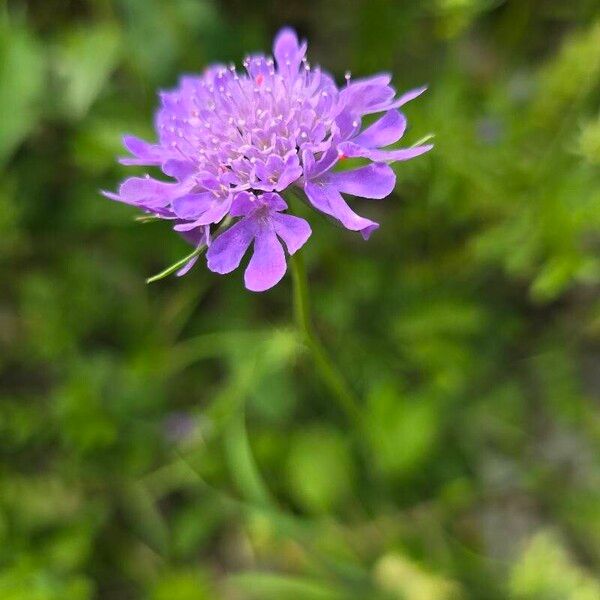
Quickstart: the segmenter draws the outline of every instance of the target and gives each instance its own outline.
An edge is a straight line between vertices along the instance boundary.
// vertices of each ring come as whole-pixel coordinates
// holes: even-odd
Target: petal
[[[421,155],[429,151],[434,147],[431,144],[393,150],[384,150],[365,148],[351,142],[345,142],[339,145],[339,149],[348,157],[359,157],[368,158],[374,161],[383,162],[389,162],[406,161]]]
[[[276,233],[285,243],[289,254],[293,254],[305,244],[312,232],[309,223],[301,218],[287,214],[277,213],[271,216],[271,220]]]
[[[204,193],[189,194],[177,199],[173,203],[173,210],[181,219],[194,221],[195,226],[212,224],[220,221],[229,211],[232,201],[232,196],[216,197],[211,192],[202,192]],[[177,230],[185,230],[185,226],[177,226]]]
[[[352,85],[357,87],[361,86],[374,85],[381,85],[386,86],[390,83],[392,78],[391,74],[387,73],[380,73],[374,75],[353,80],[351,84]]]
[[[237,268],[243,256],[247,250],[255,235],[257,229],[255,221],[251,219],[242,219],[216,238],[211,244],[207,252],[207,264],[209,269],[214,272],[222,274],[228,273]]]
[[[279,176],[275,190],[280,191],[285,189],[299,178],[302,174],[302,169],[300,166],[299,160],[297,156],[293,155],[286,160],[283,170]]]
[[[402,137],[406,129],[407,122],[405,116],[396,110],[392,110],[387,112],[384,116],[357,136],[352,141],[358,145],[369,148],[375,148],[387,146],[396,142]]]
[[[350,194],[354,196],[379,199],[386,197],[394,189],[396,177],[392,169],[387,165],[383,163],[374,163],[367,166],[352,170],[331,173],[326,176],[326,181],[332,185],[341,192]]]
[[[183,195],[188,191],[191,184],[169,183],[156,180],[149,177],[132,177],[125,180],[121,185],[119,189],[118,199],[126,203],[131,204],[145,208],[149,210],[166,207],[171,201],[178,197]]]
[[[214,194],[210,192],[204,192],[198,193],[187,194],[174,200],[172,204],[172,208],[176,215],[182,219],[189,220],[197,218],[211,208],[215,200]]]
[[[164,162],[161,167],[162,171],[167,175],[180,180],[185,179],[193,174],[196,168],[192,162],[173,159],[169,159]]]
[[[279,71],[288,75],[296,73],[303,57],[306,52],[306,42],[300,46],[295,32],[290,28],[287,27],[280,30],[274,39],[273,54],[277,62]]]
[[[204,245],[209,246],[210,244],[210,226],[199,226],[201,227],[196,227],[192,230],[180,231],[175,228],[185,240],[189,243],[194,246]]]
[[[267,85],[272,82],[271,67],[267,61],[268,59],[262,54],[254,54],[249,57],[245,66],[248,73],[255,81],[256,85],[259,86]],[[229,76],[229,72],[225,75]]]
[[[226,215],[229,211],[231,204],[231,195],[226,198],[215,199],[212,206],[207,211],[203,213],[195,220],[198,225],[207,225],[220,222]]]
[[[270,177],[282,171],[284,167],[283,159],[277,155],[270,155],[266,162],[259,160],[255,162],[256,175],[263,181],[268,181]]]
[[[236,194],[232,203],[230,210],[231,216],[248,216],[258,205],[256,197],[254,194],[247,192],[241,192]]]
[[[395,94],[394,89],[388,85],[389,81],[389,76],[375,76],[372,78],[351,83],[340,92],[340,99],[345,107],[352,112],[362,114],[367,114],[378,111],[380,106],[384,106],[392,100]]]
[[[360,232],[366,240],[373,231],[379,227],[378,224],[368,219],[361,217],[352,211],[343,198],[335,186],[322,182],[307,182],[304,188],[308,198],[312,205],[319,210],[338,219],[347,229]]]
[[[140,157],[147,155],[152,153],[152,149],[156,147],[144,140],[135,136],[131,135],[124,135],[123,138],[123,144],[128,151],[135,156]]]
[[[247,289],[258,292],[264,291],[272,287],[282,279],[286,271],[286,263],[285,256],[282,245],[277,238],[272,227],[266,225],[257,233],[254,243],[254,252],[245,272],[244,278]]]
[[[179,277],[183,276],[188,273],[195,264],[200,256],[197,255],[192,258],[181,268],[177,271],[176,272],[176,276]]]
[[[335,120],[335,123],[338,129],[338,135],[340,140],[346,140],[352,137],[360,128],[360,119],[348,110],[345,110],[337,116]]]
[[[427,86],[421,86],[423,87],[416,88],[405,93],[396,100],[393,103],[389,108],[398,108],[411,101],[416,98],[422,94],[427,90]]]
[[[121,163],[127,165],[159,165],[171,155],[171,151],[158,145],[151,144],[135,136],[129,135],[123,136],[123,145],[135,158],[126,157],[119,159]]]
[[[276,193],[269,192],[261,195],[259,199],[263,204],[268,206],[271,211],[282,211],[287,209],[288,205],[280,195]]]
[[[315,158],[313,153],[307,150],[303,150],[301,154],[302,158],[302,163],[305,177],[309,178],[315,170]]]
[[[183,221],[176,224],[173,229],[178,232],[182,234],[195,230],[204,225],[196,221]]]
[[[307,150],[302,153],[304,169],[304,175],[305,179],[315,179],[332,168],[336,164],[339,159],[339,153],[337,148],[332,147],[323,154],[316,163],[313,154]]]

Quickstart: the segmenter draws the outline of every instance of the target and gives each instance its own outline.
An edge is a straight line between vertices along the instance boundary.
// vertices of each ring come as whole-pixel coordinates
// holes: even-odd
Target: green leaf
[[[42,50],[26,28],[16,23],[9,23],[7,19],[0,19],[0,167],[37,124],[40,114],[40,103],[44,80],[44,63]]]
[[[242,589],[247,598],[259,600],[280,600],[284,598],[288,600],[342,600],[348,597],[332,587],[327,583],[306,578],[262,572],[249,572],[229,576],[228,581],[234,588]]]
[[[287,476],[290,492],[296,501],[306,510],[313,513],[323,513],[339,508],[341,504],[351,496],[355,475],[355,471],[346,440],[336,429],[323,426],[317,426],[312,428],[299,431],[292,440],[290,451],[287,460]]]
[[[60,99],[59,107],[62,113],[68,118],[78,120],[85,116],[93,102],[97,99],[112,71],[116,68],[119,57],[120,37],[118,30],[110,24],[97,24],[92,26],[78,28],[71,31],[60,41],[56,55],[54,66],[63,88]]]
[[[409,474],[419,467],[432,451],[437,439],[439,420],[437,407],[429,397],[408,397],[400,393],[388,384],[374,389],[368,398],[367,424],[374,461],[387,476]]]

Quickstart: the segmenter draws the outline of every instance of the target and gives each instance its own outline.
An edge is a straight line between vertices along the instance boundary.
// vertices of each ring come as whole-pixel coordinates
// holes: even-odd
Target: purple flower
[[[104,192],[107,197],[135,206],[159,218],[173,221],[173,228],[197,248],[208,246],[207,261],[210,271],[227,274],[236,268],[251,244],[254,250],[244,274],[247,289],[264,291],[280,281],[286,270],[286,252],[291,255],[302,247],[312,233],[306,220],[282,212],[289,208],[280,194],[291,188],[302,194],[310,205],[366,238],[380,225],[353,212],[343,195],[382,199],[394,189],[395,175],[389,164],[410,159],[431,150],[431,144],[405,148],[388,148],[402,138],[406,128],[406,117],[397,109],[425,91],[423,87],[397,97],[387,73],[352,82],[348,75],[345,86],[338,88],[333,78],[318,67],[311,68],[306,59],[306,43],[299,44],[296,34],[287,28],[279,32],[274,41],[274,59],[258,54],[244,59],[245,73],[238,73],[234,66],[214,65],[199,76],[183,76],[177,89],[163,92],[156,120],[158,142],[154,144],[126,135],[123,143],[132,156],[120,160],[125,165],[158,166],[171,180],[166,182],[147,177],[131,177],[122,183],[117,193]],[[337,170],[338,163],[346,158],[360,158],[367,164],[351,170]],[[363,116],[384,113],[375,123],[362,128]],[[197,253],[178,272],[179,276],[189,270],[198,259]]]
[[[248,192],[240,192],[235,198],[230,211],[231,216],[242,218],[216,238],[207,251],[208,266],[212,271],[223,274],[231,272],[237,267],[252,242],[254,242],[254,250],[245,272],[245,286],[252,291],[263,291],[273,286],[281,280],[287,270],[284,249],[280,240],[284,242],[289,254],[293,254],[305,244],[311,234],[310,226],[305,220],[282,212],[288,208],[284,200],[277,194],[271,192],[256,196]]]

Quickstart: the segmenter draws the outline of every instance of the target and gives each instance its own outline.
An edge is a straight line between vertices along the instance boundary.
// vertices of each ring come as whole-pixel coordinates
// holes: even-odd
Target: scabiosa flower
[[[253,251],[244,275],[247,289],[263,292],[278,283],[286,272],[286,252],[291,255],[301,248],[312,233],[306,220],[288,214],[282,194],[289,189],[297,190],[311,206],[366,238],[380,225],[353,212],[343,195],[380,199],[391,193],[396,181],[390,163],[407,160],[427,152],[433,146],[424,144],[402,149],[388,149],[404,135],[407,119],[398,109],[425,91],[423,87],[397,97],[386,73],[352,82],[348,73],[345,84],[339,89],[332,77],[318,67],[311,68],[306,58],[306,42],[300,44],[294,31],[285,27],[274,39],[273,58],[255,54],[244,59],[245,73],[239,73],[234,66],[211,65],[201,76],[183,76],[177,89],[160,93],[161,105],[155,120],[158,142],[154,144],[126,135],[123,143],[132,156],[121,159],[122,164],[156,166],[171,179],[167,182],[147,177],[131,177],[122,183],[117,193],[103,192],[111,199],[133,205],[158,218],[172,221],[174,230],[199,249],[178,272],[178,276],[190,270],[203,248],[207,247],[207,268],[218,273],[228,273],[235,269],[252,244]],[[337,163],[348,157],[364,159],[368,164],[352,170],[336,170]],[[384,113],[375,123],[362,128],[363,116]]]

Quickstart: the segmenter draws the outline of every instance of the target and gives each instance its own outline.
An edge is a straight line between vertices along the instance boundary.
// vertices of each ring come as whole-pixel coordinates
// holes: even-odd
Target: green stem
[[[149,284],[162,279],[174,273],[184,266],[188,261],[197,256],[198,256],[207,250],[207,245],[203,243],[197,247],[189,254],[163,270],[159,273],[146,279],[146,283]],[[218,231],[227,227],[231,221],[231,217],[227,217],[222,220],[213,233]]]
[[[196,248],[189,254],[175,263],[171,265],[159,273],[153,276],[146,279],[146,283],[149,284],[164,278],[179,270],[181,268],[190,260],[195,257],[199,255],[206,250],[206,246],[203,245]]]
[[[315,333],[310,312],[310,306],[308,290],[308,283],[302,255],[298,250],[291,258],[290,262],[293,285],[293,301],[296,324],[302,335],[306,344],[310,351],[320,377],[337,401],[339,407],[354,424],[360,424],[361,414],[359,403],[351,389],[344,378],[338,370],[325,349],[322,343]]]

